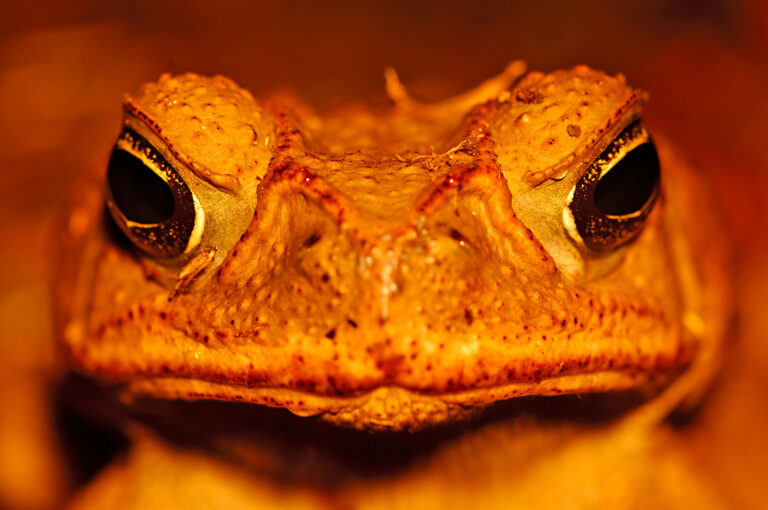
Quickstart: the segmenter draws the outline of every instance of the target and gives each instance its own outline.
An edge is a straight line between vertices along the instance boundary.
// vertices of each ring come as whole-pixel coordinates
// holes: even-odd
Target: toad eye
[[[563,219],[566,230],[576,244],[595,252],[604,252],[627,243],[640,233],[658,195],[660,183],[660,163],[654,144],[642,123],[637,120],[624,129],[591,165],[570,193],[567,205],[563,211]]]
[[[150,255],[158,257],[171,257],[192,251],[199,243],[204,219],[203,211],[187,184],[161,154],[145,139],[127,128],[119,138],[110,157],[107,172],[108,209],[119,227],[135,245]]]

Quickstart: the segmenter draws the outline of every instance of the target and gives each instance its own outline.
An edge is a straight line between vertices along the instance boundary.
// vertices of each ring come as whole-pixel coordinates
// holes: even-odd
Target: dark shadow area
[[[119,388],[104,386],[82,376],[69,374],[60,383],[57,394],[60,435],[67,444],[68,459],[77,467],[78,481],[86,480],[98,468],[125,448],[127,441],[124,432],[128,424],[137,424],[179,447],[203,450],[234,462],[261,476],[268,476],[281,483],[306,483],[330,487],[356,480],[393,476],[426,462],[444,447],[465,436],[477,433],[486,427],[523,421],[545,425],[594,426],[611,422],[645,400],[638,392],[548,397],[523,397],[500,402],[475,412],[465,419],[413,431],[369,432],[334,425],[319,418],[301,418],[285,410],[249,404],[212,401],[184,402],[139,397],[130,404],[120,403]]]
[[[54,428],[65,464],[68,468],[69,483],[74,487],[80,487],[87,483],[112,460],[127,449],[129,440],[113,419],[107,419],[99,413],[91,412],[99,406],[93,402],[84,408],[73,391],[73,386],[81,383],[70,383],[67,377],[59,385],[53,387],[51,394],[54,424]]]

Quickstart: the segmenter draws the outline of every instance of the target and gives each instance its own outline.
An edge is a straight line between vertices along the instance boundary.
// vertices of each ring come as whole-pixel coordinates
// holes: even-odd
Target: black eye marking
[[[175,208],[174,196],[166,182],[139,159],[133,155],[121,149],[114,149],[109,162],[107,176],[109,189],[113,200],[115,204],[126,219],[132,222],[143,224],[154,224],[161,223],[171,218]]]
[[[642,123],[638,120],[626,127],[592,164],[576,184],[564,215],[565,227],[572,239],[590,250],[600,252],[615,248],[630,241],[640,232],[657,198],[660,184],[660,163],[654,144]]]
[[[652,142],[645,142],[633,149],[617,162],[613,168],[600,179],[595,190],[594,199],[596,208],[605,215],[612,216],[623,216],[634,213],[642,208],[655,193],[658,186],[660,175],[660,165],[657,152]]]
[[[116,223],[132,242],[150,255],[161,257],[171,257],[182,253],[193,247],[198,236],[194,235],[203,220],[202,210],[195,207],[195,200],[190,189],[178,173],[150,143],[132,130],[126,129],[119,138],[110,159],[107,172],[108,208]]]

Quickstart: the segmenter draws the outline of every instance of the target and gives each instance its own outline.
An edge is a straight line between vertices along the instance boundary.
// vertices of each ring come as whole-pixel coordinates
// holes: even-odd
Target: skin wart
[[[124,239],[118,243],[104,220],[104,167],[93,171],[81,187],[64,240],[64,264],[57,283],[61,344],[74,370],[121,385],[127,394],[191,400],[211,399],[268,405],[362,429],[412,429],[457,418],[490,403],[520,396],[667,388],[666,412],[705,383],[716,365],[728,317],[727,253],[713,240],[718,234],[706,190],[689,164],[663,139],[654,139],[661,163],[661,185],[653,206],[633,237],[614,249],[596,253],[573,240],[562,221],[569,191],[621,132],[641,117],[646,94],[627,85],[624,78],[582,67],[550,73],[529,72],[517,61],[501,75],[460,96],[433,105],[410,99],[392,71],[386,75],[391,104],[382,108],[351,104],[320,114],[294,99],[257,100],[226,77],[164,76],[124,99],[124,129],[140,136],[166,160],[197,200],[194,237],[180,253],[151,255]]]

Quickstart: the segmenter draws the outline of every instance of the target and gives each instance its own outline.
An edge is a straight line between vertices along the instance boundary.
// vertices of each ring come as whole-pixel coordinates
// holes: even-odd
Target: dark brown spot
[[[464,242],[467,240],[460,232],[455,229],[450,229],[449,234],[451,238],[459,242]]]
[[[305,240],[304,245],[307,248],[309,248],[316,244],[320,239],[321,238],[319,234],[315,233],[313,233],[310,237]]]
[[[466,307],[464,315],[466,321],[469,326],[473,323],[474,319],[473,315],[470,309]]]
[[[336,328],[332,329],[325,334],[326,337],[330,339],[334,339],[336,335],[336,330],[334,329]]]
[[[539,104],[544,101],[544,97],[537,89],[519,89],[516,94],[516,99],[521,102],[528,104]]]
[[[574,137],[579,137],[581,134],[581,130],[580,126],[572,124],[567,125],[567,132],[569,136]]]
[[[348,318],[347,320],[348,324],[354,328],[357,328],[357,323],[353,320]]]
[[[344,394],[343,393],[343,391],[339,388],[337,387],[335,378],[331,376],[330,375],[327,379],[328,384],[333,391],[338,395]]]

